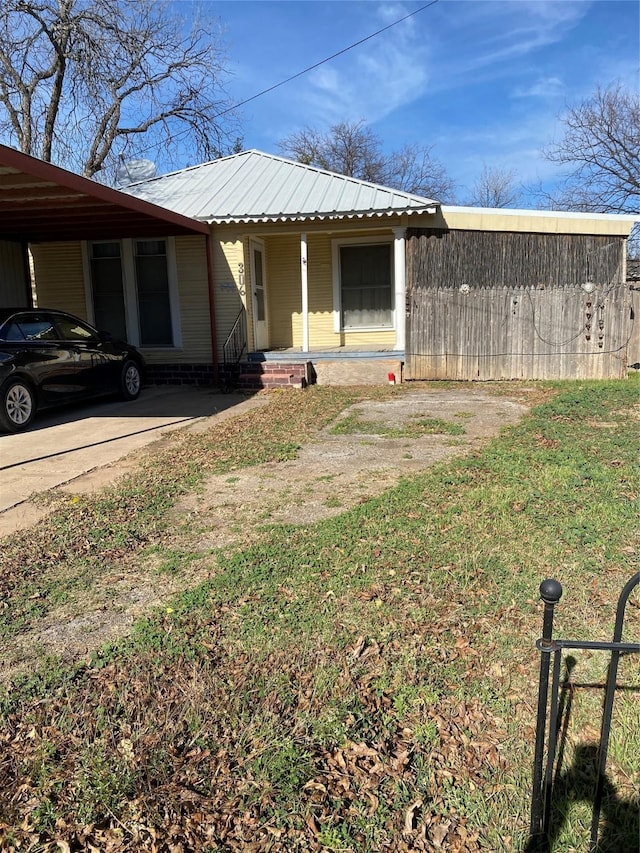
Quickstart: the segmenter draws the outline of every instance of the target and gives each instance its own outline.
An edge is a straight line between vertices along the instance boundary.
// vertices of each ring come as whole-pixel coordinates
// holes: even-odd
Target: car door
[[[52,312],[52,317],[60,347],[69,352],[74,369],[69,375],[69,395],[87,397],[97,395],[113,389],[114,383],[111,377],[113,360],[104,349],[102,339],[96,329],[73,316],[60,313]]]
[[[57,334],[49,312],[28,310],[24,312],[17,312],[5,325],[4,332],[5,348],[14,354],[13,361],[16,372],[27,377],[37,389],[42,404],[54,404],[69,397],[69,385],[76,370],[76,365],[72,355],[57,339]]]

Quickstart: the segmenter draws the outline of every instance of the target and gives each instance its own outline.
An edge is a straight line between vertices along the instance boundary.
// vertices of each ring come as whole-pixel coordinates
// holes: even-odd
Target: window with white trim
[[[125,339],[140,347],[179,347],[179,327],[176,271],[172,238],[111,241],[98,241],[87,244],[87,258],[89,285],[89,300],[93,307],[94,322],[97,327],[108,331],[115,337]]]
[[[118,241],[93,243],[90,248],[90,267],[92,290],[94,321],[97,328],[104,330],[108,330],[114,338],[127,339],[127,326],[126,322],[122,267],[121,246]]]
[[[334,258],[335,294],[338,306],[337,317],[339,330],[350,331],[394,328],[393,249],[392,242],[375,238],[356,241],[336,241],[334,245]]]
[[[135,240],[135,264],[141,346],[173,346],[166,244],[166,240]]]

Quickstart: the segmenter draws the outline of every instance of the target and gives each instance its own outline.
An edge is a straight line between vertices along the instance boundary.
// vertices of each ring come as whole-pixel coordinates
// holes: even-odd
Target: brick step
[[[304,388],[309,383],[307,363],[289,364],[262,362],[260,363],[247,363],[241,364],[235,382],[239,388],[252,389],[285,387]]]

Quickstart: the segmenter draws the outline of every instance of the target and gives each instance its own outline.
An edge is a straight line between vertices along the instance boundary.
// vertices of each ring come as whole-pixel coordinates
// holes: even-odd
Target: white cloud
[[[558,77],[552,76],[548,77],[541,77],[526,87],[518,87],[513,91],[513,96],[517,98],[555,98],[566,95],[566,88],[564,84]]]
[[[448,28],[440,33],[434,44],[434,60],[443,72],[437,80],[441,90],[461,85],[467,79],[477,82],[479,72],[485,75],[484,79],[493,79],[512,75],[517,63],[545,47],[562,41],[573,28],[578,25],[588,10],[589,4],[581,1],[543,0],[532,2],[507,2],[496,0],[496,2],[447,2]]]
[[[428,64],[428,49],[424,39],[419,33],[413,19],[408,19],[359,46],[333,63],[324,65],[309,76],[305,88],[306,112],[321,117],[325,123],[342,119],[376,121],[424,94],[429,79]],[[408,11],[398,4],[376,5],[376,15],[371,17],[370,30],[374,31],[402,18]]]

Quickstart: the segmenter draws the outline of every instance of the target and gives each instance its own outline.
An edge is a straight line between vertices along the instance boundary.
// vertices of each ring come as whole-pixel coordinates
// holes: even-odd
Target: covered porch
[[[242,256],[228,257],[227,278],[234,272],[238,288],[225,287],[226,301],[234,301],[237,314],[226,337],[221,337],[221,371],[227,384],[247,388],[315,384],[367,384],[401,380],[405,353],[406,296],[406,226],[387,223],[376,228],[327,230],[326,225],[306,232],[289,227],[285,233],[246,233],[232,245],[243,247]],[[231,312],[223,309],[224,318]]]

